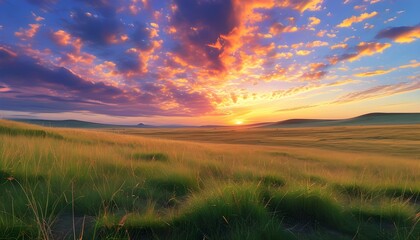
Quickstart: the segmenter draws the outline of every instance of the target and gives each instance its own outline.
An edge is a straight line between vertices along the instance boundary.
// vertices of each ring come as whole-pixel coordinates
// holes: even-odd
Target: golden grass
[[[373,231],[387,238],[404,239],[398,236],[411,238],[419,232],[416,216],[420,211],[419,201],[420,185],[420,125],[383,127],[352,127],[281,129],[247,129],[241,128],[211,129],[122,129],[115,133],[95,130],[67,129],[52,129],[1,120],[0,125],[14,129],[36,129],[46,131],[50,135],[40,136],[0,134],[0,205],[0,232],[7,236],[21,238],[34,237],[53,238],[54,234],[54,222],[67,214],[93,217],[97,222],[94,233],[102,237],[108,234],[120,234],[119,230],[127,222],[127,231],[136,233],[152,229],[161,238],[166,238],[171,233],[177,233],[181,236],[202,236],[193,229],[183,232],[182,228],[194,226],[186,216],[199,219],[206,218],[206,214],[215,219],[227,211],[239,225],[225,236],[224,221],[211,223],[220,228],[214,237],[241,236],[250,223],[234,217],[237,210],[240,215],[248,206],[260,220],[254,227],[271,226],[265,230],[281,235],[287,233],[288,224],[281,224],[283,218],[288,218],[288,214],[275,213],[267,199],[273,198],[281,204],[283,195],[287,201],[283,203],[294,208],[291,213],[279,206],[274,207],[298,218],[303,216],[294,212],[303,209],[319,222],[328,216],[328,206],[343,209],[343,213],[326,220],[326,225],[318,231],[321,239],[329,234],[327,228],[336,227],[330,223],[331,219],[348,217],[356,225],[365,226],[365,232]],[[235,208],[223,207],[214,215],[205,205],[208,201],[220,204],[224,201],[237,203]],[[344,238],[357,235],[357,227],[337,228]],[[307,238],[317,234],[308,229],[304,231],[292,232],[294,237]],[[240,204],[226,192],[236,188],[242,199]],[[316,200],[325,205],[319,211],[307,208],[316,208]],[[377,218],[390,224],[385,226],[372,220]],[[313,221],[302,217],[301,222]],[[400,225],[402,220],[409,222]],[[195,212],[188,208],[199,209]]]

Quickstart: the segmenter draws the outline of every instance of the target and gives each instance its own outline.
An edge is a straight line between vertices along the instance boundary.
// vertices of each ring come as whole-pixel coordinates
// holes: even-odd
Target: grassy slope
[[[123,129],[117,130],[114,132],[136,135],[156,137],[174,140],[186,140],[204,142],[237,144],[260,145],[287,147],[326,149],[337,151],[351,151],[371,153],[384,153],[392,155],[406,156],[415,158],[420,156],[420,124],[415,125],[375,126],[359,126],[307,128],[273,129],[250,129],[239,127],[235,127],[220,129],[221,128],[185,129]]]
[[[305,134],[296,130],[244,130],[217,132],[206,130],[166,130],[140,131],[153,136],[242,143],[238,144],[203,143],[156,139],[86,130],[51,129],[0,120],[0,226],[0,239],[24,239],[62,237],[67,234],[69,238],[82,234],[86,238],[135,239],[353,239],[416,239],[420,234],[419,218],[420,171],[418,146],[420,141],[420,126],[400,127],[306,129]],[[126,130],[136,134],[139,130]],[[249,145],[258,140],[260,144]],[[286,145],[288,136],[291,143]],[[318,138],[326,139],[319,143]]]
[[[371,113],[363,115],[357,117],[346,119],[331,120],[313,119],[291,119],[267,125],[263,127],[280,128],[286,128],[309,127],[322,127],[345,126],[356,126],[379,125],[390,125],[413,124],[420,124],[420,113]]]

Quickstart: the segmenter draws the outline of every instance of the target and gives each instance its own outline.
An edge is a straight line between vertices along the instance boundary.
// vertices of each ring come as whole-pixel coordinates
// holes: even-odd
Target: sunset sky
[[[0,117],[9,118],[75,119],[108,123],[135,124],[141,122],[149,124],[227,124],[277,121],[292,118],[345,118],[371,112],[420,112],[420,0],[286,0],[282,1],[264,0],[119,0],[0,0]]]

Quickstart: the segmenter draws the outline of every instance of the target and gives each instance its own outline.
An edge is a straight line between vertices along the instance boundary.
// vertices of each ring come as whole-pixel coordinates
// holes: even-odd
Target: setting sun
[[[243,120],[235,120],[235,124],[238,125],[242,125],[243,124]]]

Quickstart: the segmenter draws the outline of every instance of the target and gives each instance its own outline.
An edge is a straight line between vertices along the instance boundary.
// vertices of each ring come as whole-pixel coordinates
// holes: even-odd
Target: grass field
[[[306,128],[302,129],[256,129],[234,128],[202,129],[146,129],[90,130],[46,128],[8,121],[0,121],[0,239],[420,239],[420,125],[392,126]]]

